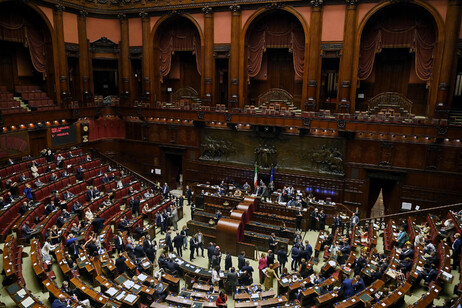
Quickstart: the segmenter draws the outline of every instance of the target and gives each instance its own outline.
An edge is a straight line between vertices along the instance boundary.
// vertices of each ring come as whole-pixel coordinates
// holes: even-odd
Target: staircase
[[[22,97],[14,97],[14,100],[18,102],[20,102],[20,104],[21,108],[22,108],[28,111],[31,111],[27,104],[20,98]]]

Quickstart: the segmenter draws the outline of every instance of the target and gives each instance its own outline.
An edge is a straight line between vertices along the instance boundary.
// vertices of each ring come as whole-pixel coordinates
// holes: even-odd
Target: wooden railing
[[[425,221],[428,214],[433,214],[441,216],[441,214],[447,213],[448,210],[458,211],[462,209],[462,203],[457,203],[443,206],[428,208],[416,210],[397,213],[376,217],[372,217],[360,219],[361,224],[375,223],[379,226],[382,231],[384,227],[389,220],[394,219],[392,220],[406,219],[411,216],[415,217],[417,223],[421,223],[421,222]]]

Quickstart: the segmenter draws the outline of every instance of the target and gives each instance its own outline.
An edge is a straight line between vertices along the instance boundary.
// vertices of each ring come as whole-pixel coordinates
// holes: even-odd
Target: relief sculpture
[[[231,142],[224,140],[217,140],[207,136],[204,141],[201,145],[202,151],[200,158],[208,160],[221,160],[225,158],[234,152],[234,148]]]
[[[341,153],[337,149],[331,148],[327,148],[324,144],[321,148],[312,155],[312,159],[318,166],[319,171],[323,172],[340,174],[343,173],[343,158]]]
[[[266,145],[260,145],[254,150],[255,156],[255,162],[259,167],[264,168],[271,168],[276,166],[277,162],[277,150],[273,145],[269,146],[265,144]]]

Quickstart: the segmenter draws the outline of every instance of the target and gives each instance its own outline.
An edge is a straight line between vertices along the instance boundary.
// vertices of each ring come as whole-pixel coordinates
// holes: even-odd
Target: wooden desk
[[[434,299],[436,299],[439,295],[441,291],[441,287],[435,284],[431,284],[428,291],[422,295],[420,299],[418,301],[413,304],[407,306],[407,308],[418,307],[418,308],[422,308],[431,307],[432,304]],[[458,306],[453,306],[456,307]]]
[[[46,306],[41,303],[31,292],[23,287],[19,284],[18,283],[14,283],[9,286],[6,289],[7,292],[16,304],[18,306],[24,308],[45,308]]]
[[[390,295],[372,306],[374,308],[389,307],[393,305],[397,304],[404,299],[405,294],[410,290],[411,286],[412,285],[406,282],[403,284],[396,290]]]
[[[213,291],[211,292],[216,293],[219,291],[219,287],[208,284],[194,283],[192,287],[193,290],[196,290],[208,292]],[[179,278],[175,278],[178,279],[179,281]]]
[[[348,300],[340,302],[335,305],[336,308],[349,308],[354,307],[358,305],[362,302],[365,304],[370,302],[371,301],[364,302],[364,300],[360,297],[363,295],[367,295],[370,297],[382,288],[385,283],[381,280],[376,280],[376,281],[364,290],[357,295],[350,297]]]
[[[264,300],[256,301],[246,301],[238,303],[235,303],[235,308],[254,307],[263,307],[278,306],[282,306],[288,301],[287,297],[283,296],[276,298],[272,298]]]
[[[70,281],[73,286],[78,289],[84,294],[85,294],[87,298],[98,303],[99,305],[103,305],[107,303],[109,299],[108,298],[108,297],[96,291],[92,288],[89,287],[79,279],[73,277]]]

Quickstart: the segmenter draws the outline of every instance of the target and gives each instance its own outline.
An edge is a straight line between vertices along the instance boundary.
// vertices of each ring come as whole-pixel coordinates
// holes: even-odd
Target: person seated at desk
[[[245,182],[245,183],[242,188],[247,191],[248,191],[252,188],[251,187],[248,183],[249,182]]]
[[[145,199],[151,198],[155,196],[154,195],[152,189],[148,189],[144,194],[145,195],[143,195]]]
[[[68,174],[67,170],[63,170],[61,174],[61,176],[62,178],[67,177],[69,176],[69,172]]]
[[[438,271],[435,265],[433,264],[431,264],[430,268],[424,268],[424,269],[421,276],[424,280],[424,285],[428,285],[427,286],[432,282],[436,280],[438,273]]]
[[[414,249],[412,245],[413,244],[408,243],[405,248],[401,249],[399,258],[402,260],[406,258],[414,259]]]
[[[90,208],[89,207],[85,213],[85,219],[88,221],[86,222],[90,222],[94,219],[94,215]]]
[[[400,229],[400,231],[397,238],[397,245],[395,245],[399,248],[402,248],[405,244],[408,240],[409,242],[409,237],[403,226],[401,226]]]
[[[25,174],[26,173],[22,173],[18,178],[18,183],[22,183],[28,180],[28,179]]]
[[[49,178],[49,183],[56,181],[58,179],[56,174],[54,173],[53,172]]]
[[[66,200],[73,198],[75,195],[71,192],[68,190],[66,190],[63,195],[63,199]]]
[[[45,241],[41,249],[42,260],[48,265],[51,265],[52,263],[52,258],[51,253],[54,249],[49,240],[45,240]]]
[[[21,235],[27,239],[28,240],[30,240],[33,236],[32,234],[35,230],[31,228],[30,228],[28,219],[26,220],[23,225],[21,229]]]
[[[79,235],[81,231],[81,228],[80,228],[78,223],[74,222],[72,225],[72,226],[70,230],[70,231],[72,234]]]
[[[78,201],[74,202],[74,203],[72,207],[72,213],[77,214],[79,214],[79,216],[81,216],[80,213],[79,213],[83,208],[82,204]]]
[[[29,205],[25,200],[21,205],[19,209],[19,213],[22,215],[23,215],[30,210],[30,206]]]
[[[217,307],[227,307],[227,303],[226,305],[227,299],[227,295],[223,292],[225,291],[220,291],[219,296],[217,298],[215,303]]]
[[[37,180],[34,184],[36,188],[39,188],[43,186],[45,184],[41,182],[39,177],[38,179],[37,177]]]
[[[363,254],[361,254],[355,261],[353,267],[353,269],[355,276],[360,274],[361,272],[365,267],[367,263],[367,257]]]
[[[442,226],[439,231],[442,236],[446,238],[447,238],[453,235],[455,227],[454,221],[450,218],[444,221]]]
[[[6,205],[10,205],[14,200],[14,198],[11,192],[7,192],[6,197],[5,195],[5,199],[4,201]],[[27,183],[26,185],[28,185]]]
[[[53,203],[49,203],[45,208],[44,213],[45,216],[47,216],[51,213],[57,210],[56,209],[56,208]]]
[[[399,268],[400,268],[402,273],[406,276],[406,274],[410,272],[412,270],[413,262],[411,258],[407,257],[405,259],[399,262]]]
[[[100,193],[94,186],[91,186],[87,191],[87,193],[86,198],[88,202],[93,201],[94,201],[94,199],[98,198],[98,197]]]
[[[173,260],[169,259],[166,263],[166,268],[168,272],[172,275],[175,275],[177,272],[178,266]]]
[[[349,240],[346,240],[342,243],[344,244],[340,246],[340,251],[341,251],[343,255],[348,256],[350,252],[350,245],[348,241]]]
[[[233,196],[236,197],[241,197],[242,195],[242,193],[240,189],[236,189],[234,192]]]
[[[426,257],[424,266],[429,267],[433,264],[437,268],[439,264],[439,260],[436,252],[432,252],[429,254],[431,255]]]
[[[167,265],[168,257],[166,253],[163,253],[162,255],[161,253],[158,259],[158,264],[159,268],[164,269],[168,266]]]
[[[57,228],[62,228],[65,223],[66,217],[65,219],[65,214],[70,214],[66,212],[68,211],[64,212],[66,213],[63,212],[60,214],[56,221],[56,224]]]
[[[433,243],[432,243],[430,239],[427,239],[426,242],[426,246],[424,248],[424,253],[427,254],[431,254],[431,252],[436,252],[436,249]]]

